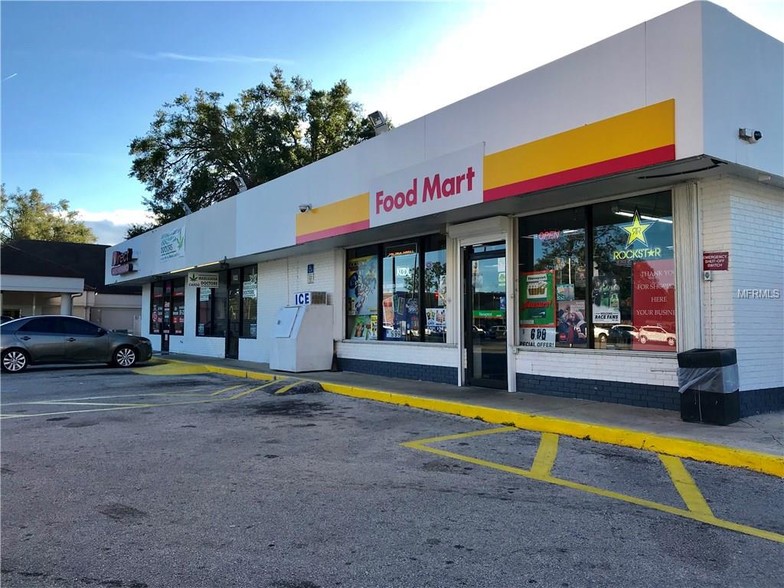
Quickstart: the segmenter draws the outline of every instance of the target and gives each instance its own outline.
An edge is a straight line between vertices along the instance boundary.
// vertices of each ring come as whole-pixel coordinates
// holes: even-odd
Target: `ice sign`
[[[294,294],[294,305],[300,306],[303,305],[307,305],[311,304],[311,292],[299,292]]]
[[[294,294],[294,298],[293,305],[297,306],[301,306],[317,304],[327,304],[327,293],[322,291],[308,291],[306,292],[299,292]]]

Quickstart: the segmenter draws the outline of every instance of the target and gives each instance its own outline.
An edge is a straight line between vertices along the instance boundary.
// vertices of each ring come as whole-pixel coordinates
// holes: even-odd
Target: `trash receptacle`
[[[679,391],[681,396],[681,416],[683,421],[727,425],[739,420],[739,386],[736,349],[701,349],[697,348],[677,354]]]

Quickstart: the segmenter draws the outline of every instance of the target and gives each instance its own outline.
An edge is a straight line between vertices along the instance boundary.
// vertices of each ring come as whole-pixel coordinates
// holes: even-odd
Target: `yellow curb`
[[[414,396],[346,385],[319,382],[325,391],[346,396],[366,399],[480,420],[487,423],[511,426],[521,429],[545,433],[553,433],[596,442],[650,451],[655,453],[726,466],[746,469],[784,479],[784,457],[696,441],[600,425],[460,403]],[[204,368],[209,372],[250,379],[271,380],[285,379],[285,377],[272,374],[227,368],[204,364]],[[188,363],[166,358],[163,362]]]
[[[441,400],[431,399],[356,387],[320,382],[325,391],[352,397],[362,398],[476,419],[489,423],[511,426],[521,429],[547,433],[553,433],[591,441],[650,451],[655,453],[755,471],[784,479],[784,457],[777,456],[701,442],[606,426],[566,420],[547,416],[536,415]]]

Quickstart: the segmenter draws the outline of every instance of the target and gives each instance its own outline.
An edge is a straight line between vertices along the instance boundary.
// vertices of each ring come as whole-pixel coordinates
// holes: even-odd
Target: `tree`
[[[70,210],[68,200],[62,200],[53,204],[44,201],[44,195],[34,188],[27,192],[23,192],[18,188],[14,194],[7,194],[4,185],[0,188],[0,238],[3,243],[14,240],[23,239],[85,243],[95,243],[96,237],[90,228],[78,219],[78,212]]]
[[[196,90],[193,96],[183,94],[157,112],[147,134],[130,142],[130,153],[134,158],[130,175],[143,183],[150,194],[143,202],[156,218],[153,224],[131,226],[128,237],[183,216],[189,210],[194,211],[281,176],[373,136],[373,126],[363,117],[361,105],[350,101],[351,90],[344,79],[327,91],[315,90],[310,82],[296,76],[286,81],[281,69],[276,67],[270,75],[270,81],[241,92],[238,98],[224,106],[222,93]]]

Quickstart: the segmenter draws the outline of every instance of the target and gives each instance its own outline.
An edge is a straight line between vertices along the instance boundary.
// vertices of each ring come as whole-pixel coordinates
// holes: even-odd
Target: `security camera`
[[[312,209],[312,205],[308,204],[300,204],[299,207],[299,211],[302,213],[308,212]]]
[[[748,142],[749,143],[755,143],[762,139],[763,135],[761,131],[753,129],[745,128],[739,128],[738,134],[739,138]]]

